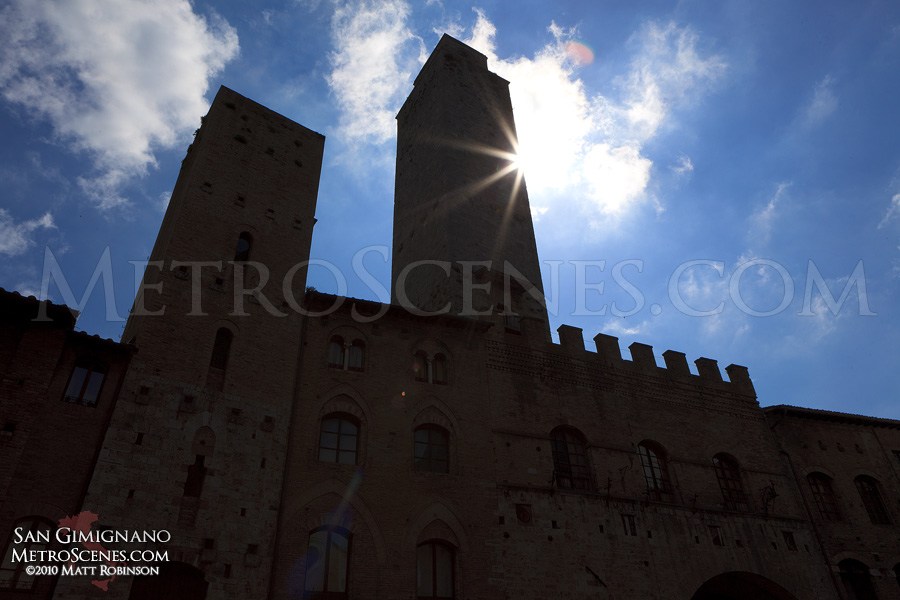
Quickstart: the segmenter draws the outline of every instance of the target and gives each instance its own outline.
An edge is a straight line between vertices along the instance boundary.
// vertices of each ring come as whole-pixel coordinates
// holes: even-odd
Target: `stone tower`
[[[296,310],[304,295],[306,272],[297,266],[308,260],[325,138],[224,87],[218,93],[185,159],[123,338],[138,349],[124,382],[83,507],[99,515],[101,525],[118,529],[165,529],[172,533],[168,556],[177,577],[134,582],[131,598],[164,597],[167,591],[151,586],[176,579],[209,586],[211,597],[265,598],[272,556],[299,355],[302,319]],[[74,587],[69,596],[63,579],[57,597],[80,597],[84,590]],[[114,597],[130,586],[112,584],[109,597]]]
[[[414,81],[414,89],[399,112],[393,236],[392,302],[431,312],[438,311],[499,321],[512,328],[550,338],[533,227],[525,183],[514,166],[516,133],[507,81],[488,70],[486,56],[445,34]]]

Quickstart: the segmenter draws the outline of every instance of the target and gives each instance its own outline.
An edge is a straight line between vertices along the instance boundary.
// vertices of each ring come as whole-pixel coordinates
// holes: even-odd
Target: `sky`
[[[626,359],[631,342],[653,345],[659,366],[667,348],[686,353],[689,363],[700,357],[716,358],[721,368],[733,363],[748,367],[762,406],[786,404],[900,419],[900,313],[897,309],[900,274],[900,6],[891,0],[802,2],[726,0],[719,2],[520,0],[516,2],[285,0],[189,2],[182,0],[3,0],[0,11],[0,286],[79,308],[78,329],[118,340],[187,147],[221,84],[327,137],[311,256],[337,268],[311,267],[309,283],[321,291],[387,302],[388,298],[359,273],[359,265],[389,288],[396,117],[417,72],[444,32],[484,52],[490,69],[509,81],[519,138],[518,160],[529,194],[553,331],[562,323],[582,328],[588,349],[599,332],[617,336]]]

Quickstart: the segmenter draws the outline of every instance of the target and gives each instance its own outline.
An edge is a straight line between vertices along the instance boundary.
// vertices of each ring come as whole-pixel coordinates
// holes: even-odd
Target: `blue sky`
[[[632,341],[653,345],[659,365],[666,348],[686,352],[689,362],[702,356],[749,367],[762,405],[790,404],[900,419],[900,315],[897,310],[900,269],[900,7],[896,2],[632,2],[518,1],[347,2],[320,0],[190,3],[178,0],[7,0],[0,13],[0,286],[40,296],[45,257],[51,253],[79,303],[98,262],[108,256],[114,283],[115,311],[99,285],[82,308],[79,328],[117,340],[134,295],[136,268],[150,253],[180,162],[219,85],[224,85],[327,136],[312,256],[333,263],[345,275],[346,291],[325,268],[312,269],[309,283],[322,290],[378,300],[350,265],[361,250],[366,269],[388,288],[390,268],[379,248],[390,248],[395,144],[395,115],[412,86],[413,77],[444,31],[486,53],[491,69],[509,80],[553,329],[563,323],[581,327],[588,342],[600,331],[618,336],[626,358]],[[66,300],[55,284],[48,293],[58,303]]]

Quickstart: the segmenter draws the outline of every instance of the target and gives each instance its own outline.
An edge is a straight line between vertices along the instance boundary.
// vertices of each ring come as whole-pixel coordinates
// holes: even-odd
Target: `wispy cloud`
[[[900,215],[900,193],[893,196],[889,207],[879,224],[878,227],[880,229],[887,225],[892,220],[898,215]]]
[[[754,250],[747,253],[752,254],[759,251],[770,242],[773,227],[774,223],[777,218],[779,205],[783,203],[791,183],[782,182],[778,184],[776,191],[765,205],[765,206],[753,213],[749,218],[749,227],[748,236],[750,244],[753,246]]]
[[[158,199],[158,207],[162,213],[165,213],[171,199],[171,192],[166,191],[159,194]]]
[[[718,55],[702,56],[698,49],[699,35],[688,27],[681,27],[671,22],[664,25],[649,23],[633,37],[640,47],[632,62],[631,71],[626,84],[630,96],[626,101],[629,119],[639,130],[635,137],[639,139],[648,139],[654,135],[673,109],[680,104],[689,102],[719,79],[726,69],[726,62]]]
[[[600,331],[608,335],[637,336],[646,335],[650,327],[650,323],[646,320],[639,324],[635,325],[626,325],[626,320],[621,318],[606,321]]]
[[[395,136],[395,115],[411,85],[413,75],[424,59],[424,46],[421,39],[414,35],[407,24],[410,13],[410,6],[402,0],[373,0],[362,2],[346,2],[337,6],[332,19],[332,38],[336,49],[329,55],[332,69],[326,79],[341,110],[339,134],[352,144],[369,143],[381,144]]]
[[[670,166],[670,169],[678,175],[685,175],[690,173],[694,171],[694,166],[690,158],[685,155],[681,155],[676,162],[676,164]]]
[[[590,94],[577,74],[579,65],[570,48],[577,30],[563,28],[551,22],[549,29],[554,41],[537,49],[531,57],[501,58],[495,44],[497,29],[483,11],[475,8],[475,23],[467,27],[454,20],[432,30],[436,34],[448,32],[488,56],[490,69],[509,81],[519,140],[519,163],[523,166],[531,192],[554,191],[560,196],[577,197],[592,210],[608,214],[620,213],[633,203],[644,200],[654,164],[643,152],[644,144],[653,137],[675,108],[680,107],[717,80],[726,68],[720,56],[704,56],[698,49],[698,36],[690,28],[649,23],[634,36],[637,47],[627,75],[620,79],[621,97],[614,101],[600,94]],[[363,2],[342,2],[337,5],[331,22],[334,51],[330,54],[331,70],[327,80],[341,112],[339,134],[355,148],[386,142],[395,136],[395,116],[411,86],[413,76],[427,57],[424,41],[413,32],[410,23],[411,6],[403,0],[367,0]],[[686,173],[692,166],[686,156],[679,166]]]
[[[816,126],[823,121],[829,116],[834,113],[838,106],[838,100],[834,90],[834,79],[829,75],[816,85],[809,103],[802,109],[802,123],[808,127]]]
[[[122,0],[45,0],[40,2],[13,0],[0,10],[0,93],[8,101],[52,125],[56,139],[75,152],[88,154],[94,163],[95,174],[79,179],[82,190],[103,210],[128,204],[121,194],[122,185],[156,165],[154,150],[178,145],[197,124],[197,116],[207,109],[206,93],[209,79],[237,54],[239,46],[235,30],[217,15],[208,19],[196,14],[187,0],[128,1]]]
[[[23,254],[34,243],[33,234],[36,230],[43,228],[56,228],[51,215],[47,213],[37,219],[16,222],[7,210],[0,208],[0,253],[9,256],[15,256]]]

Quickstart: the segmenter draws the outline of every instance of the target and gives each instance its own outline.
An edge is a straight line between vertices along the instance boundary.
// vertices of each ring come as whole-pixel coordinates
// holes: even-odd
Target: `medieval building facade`
[[[424,66],[399,115],[391,305],[319,293],[305,286],[325,138],[223,87],[188,151],[121,344],[73,332],[73,316],[65,308],[4,292],[2,316],[0,531],[6,542],[0,574],[0,598],[323,598],[573,598],[687,600],[795,600],[900,598],[900,422],[786,406],[761,409],[746,367],[729,365],[726,381],[714,359],[697,358],[693,375],[684,354],[669,349],[658,366],[651,346],[634,342],[625,360],[616,338],[599,333],[588,351],[580,329],[563,325],[552,344],[526,188],[509,162],[516,134],[506,82],[488,70],[485,56],[445,35]],[[85,510],[100,516],[94,529],[167,532],[171,539],[127,543],[123,548],[167,552],[157,575],[124,574],[110,579],[28,573],[13,551],[57,548],[23,532],[50,531],[63,518]]]

